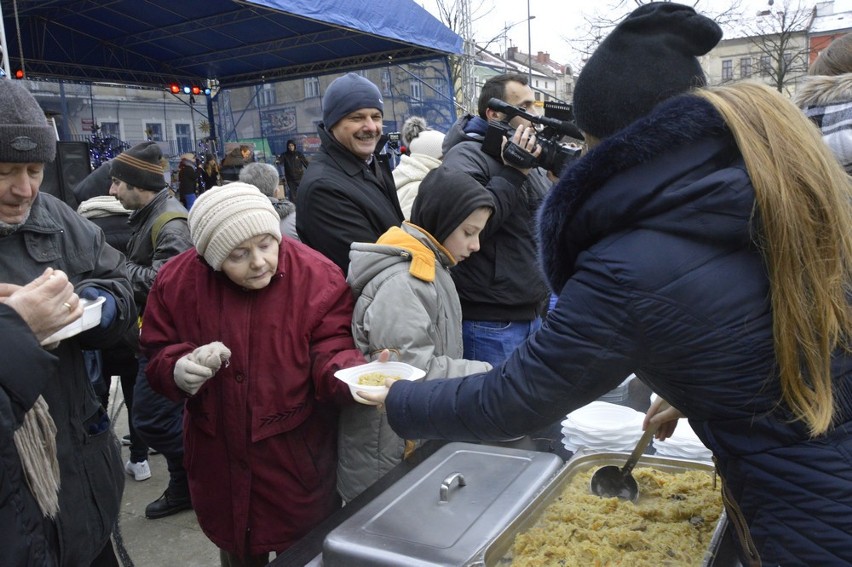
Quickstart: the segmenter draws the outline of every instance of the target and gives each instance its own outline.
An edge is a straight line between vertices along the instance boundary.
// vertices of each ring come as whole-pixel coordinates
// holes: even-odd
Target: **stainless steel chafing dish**
[[[464,443],[449,443],[441,448],[397,482],[331,532],[324,541],[322,561],[323,567],[386,566],[413,566],[462,565],[467,562],[532,500],[541,488],[557,473],[563,462],[558,456],[547,453]]]
[[[608,465],[623,465],[629,453],[601,452],[588,453],[581,450],[571,458],[559,472],[523,510],[481,550],[477,553],[475,559],[465,564],[470,567],[494,567],[507,565],[506,557],[511,549],[516,536],[530,529],[548,506],[562,493],[564,488],[576,474],[592,468],[597,468]],[[740,566],[731,538],[726,529],[727,520],[724,512],[718,522],[702,562],[703,567],[735,567]],[[714,469],[710,463],[645,455],[640,458],[636,467],[649,467],[666,472],[681,472],[691,470],[705,470],[712,474]]]

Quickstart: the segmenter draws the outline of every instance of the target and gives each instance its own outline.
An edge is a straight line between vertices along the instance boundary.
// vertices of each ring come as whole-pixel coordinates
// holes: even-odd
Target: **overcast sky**
[[[474,11],[473,34],[477,44],[482,45],[495,38],[489,47],[489,51],[503,53],[507,45],[515,45],[524,53],[528,52],[527,15],[527,3],[530,15],[535,16],[530,22],[532,54],[542,51],[549,52],[553,61],[578,64],[580,56],[566,39],[581,38],[585,33],[583,14],[605,13],[617,4],[617,0],[526,0],[469,0]],[[734,0],[692,0],[682,2],[696,6],[699,12],[722,11],[730,7]],[[739,0],[745,14],[768,8],[767,0]],[[612,16],[628,14],[635,6],[634,0],[625,0],[621,9]],[[416,0],[428,10],[437,15],[435,0]],[[847,5],[851,0],[835,0],[836,5]],[[804,5],[811,6],[818,0],[802,0]],[[510,28],[506,34],[508,42],[501,37],[506,26]],[[783,5],[786,0],[775,0],[775,7]],[[794,6],[799,0],[790,0]]]

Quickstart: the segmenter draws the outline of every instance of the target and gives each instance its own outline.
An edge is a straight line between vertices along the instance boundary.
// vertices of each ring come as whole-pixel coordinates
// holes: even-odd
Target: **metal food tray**
[[[623,465],[630,453],[615,452],[588,452],[581,449],[565,464],[559,472],[523,510],[489,543],[478,552],[473,560],[467,563],[467,567],[498,567],[507,565],[506,556],[509,552],[517,535],[530,529],[548,507],[563,491],[568,482],[577,474],[592,468],[597,468],[608,465]],[[710,544],[702,563],[702,567],[740,567],[734,545],[727,528],[727,519],[724,510],[712,535]],[[714,472],[713,465],[705,462],[648,455],[643,455],[637,463],[637,467],[650,467],[665,472],[674,473],[692,470],[706,470],[709,474]]]

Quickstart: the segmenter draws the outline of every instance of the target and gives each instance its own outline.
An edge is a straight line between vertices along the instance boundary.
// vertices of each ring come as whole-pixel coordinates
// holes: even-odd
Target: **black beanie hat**
[[[56,149],[56,133],[49,124],[43,111],[31,93],[18,82],[8,79],[0,79],[0,163],[45,163],[54,161]]]
[[[160,191],[167,185],[164,176],[164,170],[161,163],[162,155],[161,149],[155,142],[147,141],[136,145],[120,154],[112,160],[110,173],[112,177],[124,182],[130,186],[149,191]]]
[[[442,165],[429,172],[421,182],[411,211],[411,222],[429,232],[440,244],[475,210],[482,207],[495,208],[492,194],[470,175],[458,170],[449,169]]]
[[[648,113],[660,102],[670,97],[707,84],[697,57],[708,53],[722,38],[722,30],[713,20],[696,13],[692,7],[674,3],[657,2],[640,6],[619,23],[594,52],[580,73],[574,89],[573,108],[577,126],[582,130],[600,139],[606,138]]]

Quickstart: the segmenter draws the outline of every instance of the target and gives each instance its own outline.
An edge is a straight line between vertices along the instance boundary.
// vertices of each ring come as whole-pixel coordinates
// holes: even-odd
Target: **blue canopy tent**
[[[11,72],[22,68],[28,77],[162,86],[174,82],[205,85],[208,79],[217,79],[220,87],[226,88],[388,64],[408,62],[462,52],[462,39],[412,0],[379,1],[375,0],[0,0]]]

